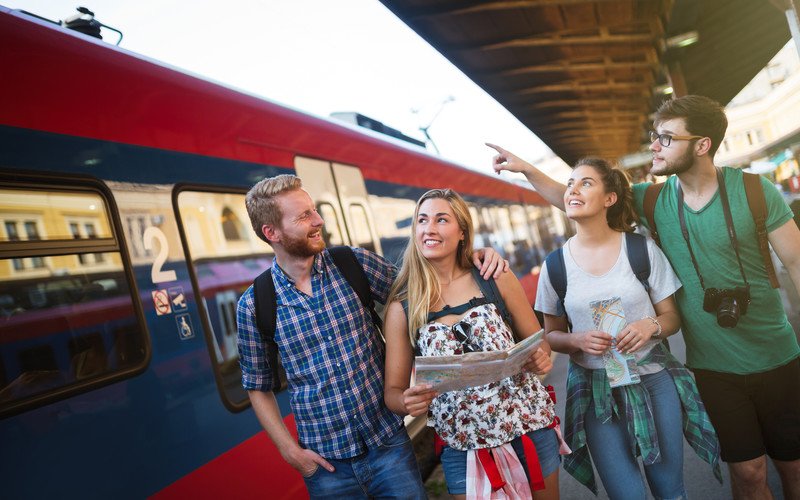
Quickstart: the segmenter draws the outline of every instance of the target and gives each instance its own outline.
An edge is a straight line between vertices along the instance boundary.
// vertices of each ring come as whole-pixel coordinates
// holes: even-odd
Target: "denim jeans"
[[[462,495],[466,493],[467,452],[454,449],[444,445],[441,456],[441,463],[447,485],[448,491],[451,495]],[[543,477],[546,477],[555,472],[560,464],[559,445],[556,433],[553,429],[545,428],[533,431],[527,434],[532,441],[536,449]],[[517,437],[511,443],[530,481],[530,475],[527,465],[522,438]]]
[[[646,478],[653,496],[657,499],[680,499],[686,497],[683,479],[683,441],[681,404],[673,381],[666,369],[656,373],[641,376],[641,382],[650,394],[661,457],[659,462],[644,467]],[[624,414],[608,423],[599,422],[594,413],[594,408],[591,404],[585,419],[585,428],[588,446],[595,466],[608,495],[612,500],[625,499],[646,499],[646,491],[637,460],[631,453],[630,439]]]
[[[320,466],[310,477],[304,478],[310,499],[341,498],[353,499],[362,498],[391,499],[426,499],[427,495],[419,471],[418,466],[409,437],[404,426],[384,444],[352,458],[338,460],[326,459],[335,468],[335,472],[329,472]]]

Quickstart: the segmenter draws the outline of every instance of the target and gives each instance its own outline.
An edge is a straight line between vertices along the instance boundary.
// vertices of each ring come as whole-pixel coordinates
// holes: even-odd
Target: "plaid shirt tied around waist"
[[[370,315],[325,250],[315,257],[311,273],[312,297],[300,292],[289,277],[274,262],[272,275],[276,290],[277,312],[275,337],[281,362],[286,373],[300,444],[327,458],[341,459],[356,456],[380,445],[397,432],[403,420],[385,407],[383,396],[384,346]],[[240,298],[237,311],[239,337],[238,342],[243,387],[247,390],[270,391],[279,383],[272,378],[261,335],[256,325],[253,289],[251,285]],[[366,275],[375,301],[384,303],[396,274],[396,268],[380,256],[359,248],[353,248],[354,252]]]
[[[564,469],[597,495],[598,491],[586,438],[583,416],[589,411],[593,411],[600,422],[607,422],[622,412],[626,415],[632,456],[641,456],[644,464],[648,465],[659,462],[661,457],[649,394],[641,383],[611,389],[604,369],[590,370],[571,362],[567,382],[567,398],[565,412],[565,440],[573,452],[564,457]],[[664,367],[673,379],[681,402],[684,437],[700,458],[710,464],[718,481],[722,483],[720,464],[720,446],[715,432],[701,400],[694,380],[689,371],[660,342],[639,364],[657,363]],[[594,400],[594,408],[589,406]]]

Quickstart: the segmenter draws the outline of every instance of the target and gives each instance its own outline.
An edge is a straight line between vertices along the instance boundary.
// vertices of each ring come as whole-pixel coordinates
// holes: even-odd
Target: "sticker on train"
[[[178,329],[179,338],[182,340],[186,340],[194,338],[194,332],[192,326],[191,319],[188,313],[183,313],[185,314],[180,314],[175,317]]]
[[[167,290],[160,289],[158,290],[152,291],[152,296],[156,312],[158,316],[169,314],[173,311],[172,310],[170,305],[169,296]]]

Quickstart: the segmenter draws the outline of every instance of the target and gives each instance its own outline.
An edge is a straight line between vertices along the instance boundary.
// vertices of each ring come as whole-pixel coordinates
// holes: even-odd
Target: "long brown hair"
[[[469,270],[472,266],[473,243],[474,233],[473,222],[467,204],[460,195],[451,189],[434,189],[423,194],[416,204],[410,238],[405,249],[402,266],[389,294],[388,302],[407,300],[408,333],[412,346],[416,344],[417,330],[425,324],[432,305],[441,298],[441,286],[434,268],[422,254],[417,244],[416,235],[420,206],[426,201],[432,199],[442,199],[447,201],[464,236],[457,248],[456,263],[461,268]]]

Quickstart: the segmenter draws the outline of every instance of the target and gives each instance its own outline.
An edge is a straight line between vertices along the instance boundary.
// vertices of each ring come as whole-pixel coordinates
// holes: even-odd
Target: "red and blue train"
[[[240,497],[301,498],[306,494],[300,476],[285,464],[260,427],[241,388],[236,345],[235,305],[240,294],[271,261],[270,248],[254,236],[242,202],[247,188],[264,177],[290,172],[300,175],[326,221],[325,239],[331,244],[355,244],[396,258],[407,239],[415,200],[428,188],[450,186],[465,196],[476,221],[476,245],[499,248],[523,275],[565,237],[566,225],[534,191],[445,162],[416,146],[286,108],[256,96],[236,91],[35,17],[0,7],[0,58],[4,67],[0,85],[0,432],[0,481],[3,498],[236,498]],[[286,391],[277,396],[288,427],[294,429]]]

